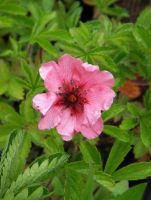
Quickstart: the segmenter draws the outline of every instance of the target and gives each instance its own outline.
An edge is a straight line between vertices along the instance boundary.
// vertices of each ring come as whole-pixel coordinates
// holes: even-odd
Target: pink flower
[[[40,74],[48,91],[48,92],[36,95],[33,99],[33,107],[37,110],[41,112],[43,116],[38,125],[38,128],[42,130],[49,129],[56,127],[58,132],[64,140],[71,140],[76,132],[81,132],[82,135],[89,139],[95,138],[102,132],[103,126],[103,122],[100,116],[100,112],[109,109],[112,103],[115,96],[114,92],[111,88],[114,83],[114,79],[111,73],[107,71],[99,71],[99,67],[87,63],[81,62],[83,61],[66,54],[60,58],[57,63],[53,61],[43,64],[40,69]]]

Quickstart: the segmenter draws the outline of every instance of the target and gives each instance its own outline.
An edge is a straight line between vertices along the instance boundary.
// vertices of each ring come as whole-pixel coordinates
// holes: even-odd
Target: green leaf
[[[58,29],[54,29],[56,30],[52,30],[43,32],[41,34],[40,33],[38,37],[41,37],[46,39],[50,41],[55,41],[53,40],[58,41],[65,41],[67,42],[72,41],[72,38],[70,34],[66,30]]]
[[[32,87],[33,83],[33,78],[32,69],[27,62],[26,64],[26,61],[22,60],[21,60],[21,64],[22,70],[24,73],[27,79],[31,85]]]
[[[128,190],[122,194],[112,198],[113,199],[108,199],[111,200],[142,200],[143,193],[145,189],[146,185],[147,184],[142,183],[144,184],[140,184],[132,187]]]
[[[139,117],[140,113],[140,108],[134,103],[127,103],[127,108],[129,112],[133,115],[137,117]]]
[[[8,87],[7,93],[11,96],[17,99],[23,99],[24,95],[24,90],[22,86],[22,85],[19,84],[15,77],[12,76],[10,79],[10,81]]]
[[[143,157],[145,153],[148,152],[148,148],[146,147],[145,146],[142,142],[141,138],[137,136],[138,137],[134,137],[134,147],[133,151],[136,159],[138,159],[142,157],[142,155]]]
[[[23,124],[24,123],[18,113],[9,105],[5,103],[2,103],[1,101],[0,106],[0,112],[1,110],[0,115],[0,120],[3,122],[10,123],[10,124],[15,126],[13,127],[21,127]]]
[[[50,137],[45,141],[43,143],[45,152],[49,154],[48,155],[54,154],[55,153],[64,152],[64,144],[62,139],[55,129],[52,129],[49,133]]]
[[[83,161],[75,161],[77,162],[72,162],[67,165],[66,168],[68,168],[72,170],[76,171],[83,174],[87,174],[87,172],[89,168],[89,164]]]
[[[7,90],[8,89],[8,85],[10,76],[10,73],[8,68],[6,64],[3,60],[0,60],[0,78],[1,76],[0,83],[1,87],[0,88],[0,95],[4,94]]]
[[[105,169],[104,169],[106,173],[112,174],[123,161],[128,152],[130,151],[131,147],[129,143],[123,143],[123,142],[116,140],[118,141],[115,141],[113,145],[107,160],[105,167]]]
[[[92,200],[93,198],[93,191],[94,187],[93,172],[93,166],[91,166],[88,173],[87,181],[81,195],[81,200],[85,199],[88,200]]]
[[[126,142],[128,142],[130,138],[129,139],[129,135],[128,132],[119,128],[115,126],[109,125],[105,125],[104,128],[104,133],[105,133],[111,136],[116,138],[121,141]]]
[[[13,3],[4,3],[6,4],[3,3],[1,4],[0,5],[0,12],[5,13],[16,15],[25,15],[26,13],[24,9],[20,5]]]
[[[113,177],[116,181],[125,180],[138,180],[143,179],[149,176],[151,176],[151,162],[142,162],[138,163],[134,163],[120,169],[113,173]]]
[[[47,159],[43,161],[39,164],[38,162],[34,163],[31,167],[26,168],[26,169],[23,174],[20,174],[17,179],[17,180],[12,183],[8,191],[9,192],[17,193],[26,187],[29,187],[34,184],[38,184],[42,181],[47,180],[53,172],[54,172],[60,168],[67,162],[69,156],[66,154],[55,154],[51,156]]]
[[[83,188],[82,179],[81,174],[80,174],[77,172],[73,170],[69,169],[67,171],[65,186],[65,189],[64,200],[79,200],[81,196],[81,189]]]
[[[137,19],[137,20],[136,24],[139,25],[145,26],[146,28],[150,28],[151,26],[151,19],[150,21],[151,17],[151,7],[149,6],[145,8],[140,14]]]
[[[111,57],[105,54],[100,54],[102,55],[95,55],[93,56],[96,61],[100,62],[100,65],[103,65],[103,68],[108,70],[114,73],[118,71],[118,69],[115,63]]]
[[[149,125],[146,121],[145,118],[141,118],[140,123],[140,129],[141,139],[143,143],[146,147],[150,147],[151,145],[151,130]]]
[[[29,122],[33,122],[33,121],[35,118],[35,113],[32,106],[32,100],[33,96],[29,95],[27,95],[26,98],[22,103],[22,115],[24,119],[24,123],[25,121],[26,123]]]
[[[28,198],[27,199],[28,195],[28,189],[26,188],[24,189],[19,193],[15,196],[14,200],[27,200]]]
[[[119,114],[123,112],[125,108],[125,106],[121,104],[113,104],[113,106],[108,110],[102,113],[103,120],[106,121],[115,117]]]
[[[107,188],[107,189],[112,191],[115,185],[115,183],[111,175],[108,174],[104,172],[100,171],[99,171],[95,173],[94,177],[97,182],[103,186]]]
[[[13,26],[15,22],[14,21],[11,17],[7,16],[0,16],[0,26],[1,30],[3,28],[9,28],[13,27]]]
[[[133,32],[133,34],[137,42],[146,48],[151,48],[151,35],[150,31],[145,28],[146,27],[140,26],[135,26]]]
[[[80,144],[80,149],[83,156],[84,161],[87,163],[96,164],[100,165],[100,169],[102,166],[102,161],[101,156],[95,145],[94,145],[87,141],[82,141]]]
[[[39,18],[36,22],[33,28],[31,36],[31,41],[33,42],[36,38],[38,35],[39,34],[45,29],[46,24],[47,24],[52,20],[54,19],[56,15],[55,12],[50,12],[52,13],[44,13],[43,15],[39,16]]]
[[[5,146],[5,142],[6,142],[9,135],[10,134],[16,130],[16,129],[13,125],[7,124],[3,124],[5,125],[0,125],[0,143],[2,143],[2,146],[1,144],[0,148],[3,148]]]
[[[43,188],[41,186],[39,187],[33,192],[32,193],[27,199],[28,200],[41,200],[43,195]]]
[[[47,52],[51,55],[55,57],[57,57],[58,53],[55,47],[47,40],[41,37],[38,37],[36,40],[37,43]]]
[[[6,193],[3,199],[1,200],[14,200],[14,194],[12,193]]]
[[[123,130],[129,130],[135,127],[138,123],[139,122],[135,119],[133,118],[127,118],[125,119],[124,119],[120,125],[120,128]]]
[[[54,3],[55,0],[50,0],[52,1],[48,0],[42,0],[42,4],[44,9],[46,10],[44,11],[50,12],[53,7]]]
[[[25,160],[29,151],[28,148],[29,147],[25,148],[25,138],[27,137],[21,130],[20,133],[19,131],[9,147],[9,149],[6,155],[6,159],[5,157],[2,161],[1,159],[1,167],[2,165],[1,172],[1,181],[0,196],[2,197],[3,195],[10,185],[12,181],[16,179],[18,175],[23,169],[24,163],[25,165]],[[10,144],[10,141],[9,142]]]

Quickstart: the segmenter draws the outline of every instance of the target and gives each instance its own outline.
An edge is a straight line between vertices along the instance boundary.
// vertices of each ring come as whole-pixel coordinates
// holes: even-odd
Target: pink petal
[[[44,81],[44,79],[45,79],[48,73],[57,67],[59,66],[55,63],[57,62],[51,61],[50,62],[42,64],[42,65],[39,70],[40,74],[40,75]]]
[[[41,130],[48,130],[57,126],[60,121],[60,109],[57,109],[59,108],[53,106],[53,107],[49,109],[49,110],[46,114],[40,121],[38,125],[38,128]]]
[[[87,95],[88,103],[86,106],[86,111],[90,112],[96,111],[96,112],[94,112],[94,115],[92,113],[92,117],[96,114],[97,114],[97,110],[98,111],[103,111],[109,109],[113,102],[114,96],[115,98],[115,93],[111,88],[107,87],[96,87],[89,89],[89,90]],[[88,111],[89,110],[91,111]],[[89,116],[89,113],[88,114]]]
[[[78,68],[81,66],[82,62],[81,60],[73,57],[67,54],[63,55],[58,61],[58,63],[60,67],[60,73],[62,73],[62,78],[67,81],[70,81],[71,79],[75,79],[74,76],[76,76],[76,72],[78,72],[78,71],[77,67]]]
[[[89,123],[85,125],[82,125],[80,130],[79,130],[86,138],[91,139],[98,137],[98,135],[100,135],[103,129],[103,122],[101,118],[99,118],[96,122],[96,123],[92,125],[92,124]]]
[[[100,80],[102,83],[103,84],[106,86],[111,87],[114,85],[114,78],[112,74],[110,72],[106,71],[101,71],[100,74],[100,79],[102,80]]]
[[[62,84],[61,80],[59,76],[59,75],[60,74],[55,71],[51,71],[49,72],[48,72],[47,76],[44,81],[44,83],[46,87],[48,90],[49,91],[56,92],[54,93],[58,92],[60,86],[61,88]]]
[[[87,62],[86,62],[82,64],[82,67],[86,70],[90,72],[97,70],[98,71],[99,70],[99,66],[95,65],[88,64]]]
[[[64,111],[59,124],[58,123],[57,130],[60,135],[61,135],[64,140],[71,140],[75,132],[75,118],[72,116],[71,115],[70,111],[71,110],[68,109],[64,110]]]
[[[33,105],[34,108],[39,111],[44,115],[46,114],[46,113],[55,101],[56,99],[56,95],[53,93],[41,93],[43,94],[38,94],[34,97],[32,101]]]
[[[90,104],[89,104],[85,105],[85,107],[84,112],[88,120],[91,124],[94,124],[100,116],[101,115],[100,110],[100,105],[94,104],[96,105]]]
[[[116,96],[114,91],[110,88],[106,87],[104,87],[101,91],[100,89],[100,94],[101,98],[100,96],[101,110],[103,110],[104,111],[109,109],[111,106],[113,102],[114,97]]]
[[[83,67],[83,71],[84,70],[83,72],[81,68],[81,80],[87,87],[88,88],[92,87],[92,88],[97,85],[111,87],[114,85],[114,78],[112,74],[110,72],[106,71],[99,71],[98,66],[95,66],[85,63],[81,66],[86,66],[88,67]]]

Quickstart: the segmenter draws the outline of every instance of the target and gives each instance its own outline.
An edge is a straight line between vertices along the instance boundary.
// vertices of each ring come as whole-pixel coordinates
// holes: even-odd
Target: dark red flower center
[[[65,108],[71,108],[72,111],[78,113],[83,111],[84,105],[85,103],[89,103],[88,102],[86,98],[86,91],[84,90],[84,86],[81,85],[76,83],[73,80],[69,82],[71,83],[63,83],[62,87],[59,88],[57,94],[59,97],[59,99],[57,103],[59,105],[64,105]]]
[[[69,96],[67,98],[68,101],[72,103],[75,103],[77,100],[77,98],[75,94],[69,94]]]

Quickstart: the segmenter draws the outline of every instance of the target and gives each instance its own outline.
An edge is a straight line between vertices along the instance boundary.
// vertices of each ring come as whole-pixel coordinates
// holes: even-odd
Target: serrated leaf
[[[149,176],[151,176],[151,162],[142,162],[138,163],[134,163],[120,169],[113,173],[113,177],[116,181],[125,180],[138,180],[143,179]]]
[[[28,189],[26,188],[24,189],[19,193],[15,196],[14,200],[27,200],[28,194]]]
[[[25,134],[21,131],[19,132],[17,132],[16,136],[12,142],[12,143],[9,147],[8,151],[5,158],[2,158],[1,163],[2,168],[1,169],[1,181],[0,196],[2,197],[10,185],[12,181],[16,179],[18,175],[22,170],[25,162],[26,157],[29,151],[25,147]],[[9,142],[11,143],[11,141]]]
[[[15,194],[22,190],[23,188],[28,187],[34,184],[39,184],[40,182],[48,179],[51,173],[52,173],[63,166],[67,161],[69,156],[66,154],[55,154],[51,156],[50,155],[49,159],[44,160],[39,164],[38,162],[34,163],[31,167],[26,168],[26,169],[23,174],[20,174],[17,179],[17,180],[12,183],[8,191],[8,192],[12,192]]]
[[[149,30],[142,26],[135,26],[133,32],[133,34],[137,42],[146,48],[151,48],[151,34]]]
[[[151,26],[151,20],[150,22],[151,14],[151,7],[149,6],[145,8],[140,14],[137,19],[137,22],[135,22],[139,25],[145,26],[146,28],[150,28]]]
[[[131,147],[129,143],[124,143],[120,141],[116,140],[118,141],[115,141],[113,145],[107,160],[104,171],[107,173],[112,174],[122,162],[129,151],[130,151]]]
[[[28,200],[41,200],[42,198],[43,192],[43,188],[41,186],[39,187],[34,191],[32,193],[27,199]]]

